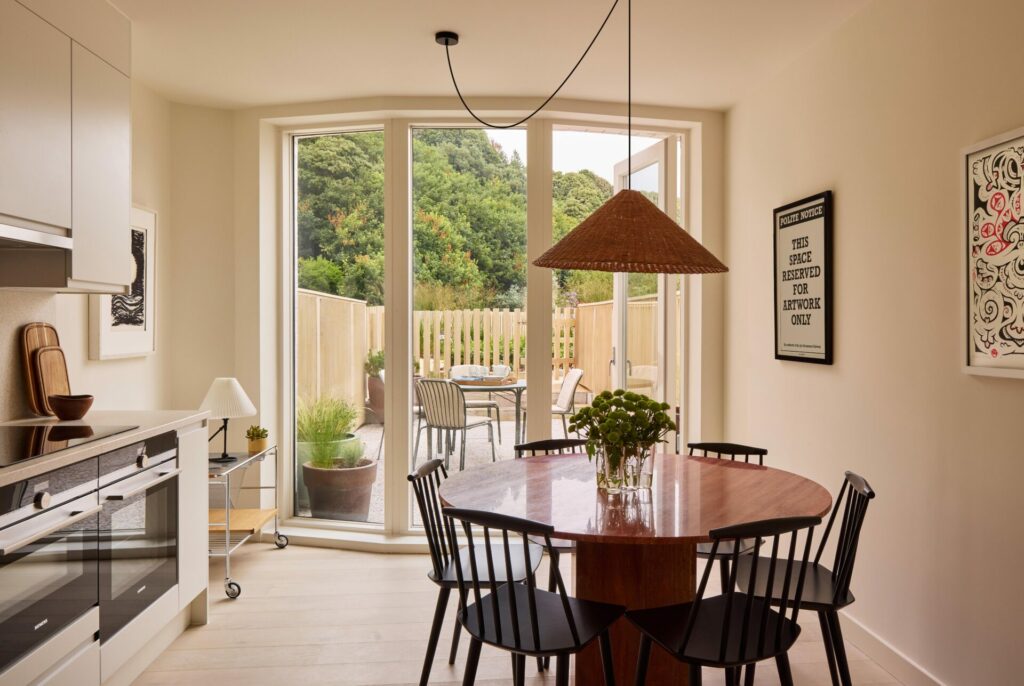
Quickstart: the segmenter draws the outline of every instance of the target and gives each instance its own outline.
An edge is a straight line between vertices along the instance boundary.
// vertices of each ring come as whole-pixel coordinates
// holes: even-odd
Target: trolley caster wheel
[[[289,545],[289,541],[288,537],[282,534],[277,534],[275,538],[275,544],[277,548],[281,549],[285,548]]]
[[[233,581],[225,584],[225,592],[228,598],[232,599],[236,599],[240,596],[241,592],[241,588],[239,584]]]

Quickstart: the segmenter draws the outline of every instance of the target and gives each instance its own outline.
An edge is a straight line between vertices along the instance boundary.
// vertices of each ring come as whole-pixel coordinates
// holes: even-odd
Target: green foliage
[[[368,354],[367,359],[364,365],[364,370],[366,374],[372,377],[380,375],[380,372],[384,370],[385,361],[384,350],[378,350],[376,351],[372,351]]]
[[[613,392],[605,391],[596,396],[590,406],[582,408],[570,418],[569,431],[577,431],[587,436],[587,453],[592,459],[599,446],[604,446],[605,454],[613,469],[626,457],[648,449],[656,443],[662,442],[667,434],[677,429],[675,423],[666,412],[670,406],[666,403],[660,403],[645,395],[618,389]]]
[[[344,277],[340,266],[333,262],[321,256],[314,258],[298,258],[298,287],[329,294],[340,294]]]
[[[526,168],[517,154],[507,155],[479,129],[416,129],[413,136],[413,229],[416,309],[444,309],[522,306],[526,275]],[[383,305],[384,253],[384,148],[382,131],[371,131],[308,137],[298,141],[298,223],[299,287],[366,300],[371,305]],[[612,185],[589,170],[553,174],[553,208],[554,238],[561,238],[612,195]],[[571,272],[556,272],[559,290],[564,292]],[[577,289],[587,295],[603,295],[602,289]],[[563,295],[555,300],[566,304]]]
[[[298,441],[311,444],[311,464],[319,468],[332,468],[336,460],[342,459],[337,443],[349,436],[357,416],[357,411],[351,403],[335,398],[323,397],[311,402],[301,401],[296,414],[296,437]]]
[[[352,468],[358,466],[364,454],[364,447],[362,441],[356,437],[341,443],[338,453],[332,464],[328,463],[325,467],[318,464],[313,465],[322,468],[329,468],[333,467],[346,468]]]
[[[251,425],[247,430],[245,435],[248,440],[253,440],[266,439],[269,435],[268,430],[258,425]]]

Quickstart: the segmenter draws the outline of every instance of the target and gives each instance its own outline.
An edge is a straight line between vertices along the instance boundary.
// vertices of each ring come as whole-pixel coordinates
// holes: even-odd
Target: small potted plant
[[[658,402],[642,394],[617,389],[613,392],[605,391],[595,397],[590,406],[582,408],[570,418],[569,430],[581,433],[587,437],[586,451],[591,460],[597,459],[597,485],[612,495],[625,488],[649,488],[651,484],[651,465],[649,461],[654,445],[663,441],[668,433],[676,429],[676,425],[666,412],[669,408],[668,404]]]
[[[267,447],[269,433],[267,429],[258,425],[252,425],[247,430],[245,435],[248,440],[248,452],[252,455],[265,451]]]
[[[384,424],[384,399],[385,393],[384,370],[384,350],[369,352],[364,366],[364,370],[367,376],[367,409],[372,413],[374,421]]]
[[[371,494],[377,471],[377,463],[364,457],[362,441],[351,432],[358,413],[352,404],[341,399],[326,397],[309,403],[301,403],[296,416],[297,455],[301,470],[300,504],[305,489],[312,516],[318,518],[353,521],[367,521]]]

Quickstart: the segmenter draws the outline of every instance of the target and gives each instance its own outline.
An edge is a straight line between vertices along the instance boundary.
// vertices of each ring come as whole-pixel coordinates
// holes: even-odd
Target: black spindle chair
[[[865,479],[847,470],[843,484],[827,523],[823,536],[813,561],[806,570],[808,589],[804,596],[796,600],[804,609],[817,612],[833,684],[848,686],[852,683],[838,615],[838,610],[854,602],[850,586],[861,530],[869,502],[875,497],[875,493]],[[843,512],[832,570],[819,564],[840,508]],[[793,603],[794,599],[777,584],[771,587],[763,577],[758,582],[755,592],[762,597],[770,597],[772,604]],[[748,578],[759,561],[748,558],[740,561],[738,573],[741,584]]]
[[[690,665],[690,686],[701,686],[702,667],[725,668],[727,686],[738,686],[741,668],[763,660],[775,658],[782,686],[793,684],[787,652],[801,633],[797,621],[801,598],[805,587],[805,572],[812,544],[813,530],[822,521],[817,516],[768,520],[738,525],[711,531],[712,549],[716,554],[724,543],[750,538],[755,541],[755,552],[770,544],[770,557],[762,558],[755,555],[748,584],[736,588],[737,561],[743,555],[733,546],[731,582],[720,596],[704,597],[710,573],[710,565],[706,566],[694,601],[660,608],[627,611],[626,616],[642,633],[636,673],[636,686],[644,686],[652,643],[656,643],[675,658]],[[791,601],[783,601],[776,611],[769,602],[753,593],[758,579],[766,579],[769,584],[781,584]]]
[[[699,451],[699,456],[712,457],[736,461],[742,456],[744,463],[750,463],[752,457],[756,457],[759,465],[763,466],[764,458],[767,454],[766,449],[725,442],[693,442],[687,444],[689,455],[695,455],[695,451]],[[730,576],[729,559],[733,552],[733,542],[722,544],[717,558],[711,555],[711,543],[702,543],[697,545],[697,554],[699,558],[718,562],[720,570],[720,580],[723,592]],[[736,542],[740,547],[740,554],[747,553],[753,550],[754,541],[746,540]]]
[[[566,455],[577,454],[583,451],[587,443],[587,439],[578,439],[566,438],[562,439],[546,439],[515,445],[515,455],[516,459],[548,455]],[[548,591],[556,591],[553,569],[559,562],[558,557],[561,553],[572,554],[575,550],[575,542],[567,539],[552,538],[552,550],[554,554],[552,568],[549,572],[549,578]],[[540,665],[542,669],[547,668],[550,663],[550,659],[545,657]],[[541,543],[541,540],[534,540],[535,543]]]
[[[480,651],[484,643],[511,652],[514,684],[523,686],[525,678],[525,661],[527,656],[556,658],[556,686],[569,686],[569,658],[596,639],[600,645],[606,686],[615,686],[609,629],[624,613],[625,607],[569,597],[554,557],[549,558],[553,567],[557,592],[537,590],[535,575],[530,571],[523,582],[502,583],[501,578],[510,578],[515,567],[514,558],[529,546],[529,537],[541,537],[550,556],[553,527],[533,521],[488,512],[451,508],[445,508],[442,513],[451,519],[451,540],[457,540],[456,527],[461,523],[468,548],[480,546],[488,553],[484,556],[472,556],[468,577],[461,567],[457,568],[460,597],[459,620],[472,638],[463,686],[474,685]],[[516,547],[511,541],[520,537],[523,543]],[[480,529],[477,536],[473,531],[474,525]]]
[[[438,491],[448,474],[441,459],[429,460],[407,477],[411,483],[425,531],[432,565],[427,577],[440,588],[420,681],[421,686],[427,684],[451,590],[457,588],[460,575],[466,574],[471,567],[479,567],[484,556],[490,557],[495,554],[497,549],[459,549],[443,516]],[[535,544],[529,544],[513,553],[514,562],[510,569],[497,570],[494,582],[503,583],[508,579],[519,581],[531,576],[543,557],[543,548]],[[458,648],[461,625],[456,621],[448,664],[454,664]]]

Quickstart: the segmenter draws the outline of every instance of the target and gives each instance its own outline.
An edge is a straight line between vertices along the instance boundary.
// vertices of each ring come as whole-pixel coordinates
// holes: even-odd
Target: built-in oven
[[[178,494],[177,437],[171,432],[99,457],[100,484],[99,497],[102,507],[99,524],[99,569],[100,635],[101,643],[112,637],[152,603],[177,584],[178,514]]]
[[[98,576],[97,541],[100,506],[97,491],[98,461],[94,458],[0,487],[0,673],[89,611],[98,604]]]

